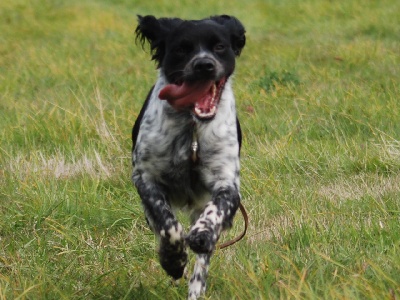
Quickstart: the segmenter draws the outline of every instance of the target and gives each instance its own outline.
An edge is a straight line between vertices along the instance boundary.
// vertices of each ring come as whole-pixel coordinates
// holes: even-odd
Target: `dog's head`
[[[215,116],[217,107],[226,82],[235,69],[235,57],[240,55],[241,51],[245,44],[245,30],[241,22],[232,16],[222,15],[200,20],[187,21],[176,18],[162,18],[158,19],[153,16],[139,16],[139,23],[136,29],[137,38],[144,44],[148,40],[152,53],[152,59],[156,61],[158,66],[169,83],[160,91],[159,98],[168,101],[175,109],[182,109],[191,108],[195,116],[201,119],[209,119]]]

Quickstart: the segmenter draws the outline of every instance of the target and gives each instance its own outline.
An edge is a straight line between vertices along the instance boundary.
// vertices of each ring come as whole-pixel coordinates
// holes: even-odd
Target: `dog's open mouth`
[[[181,110],[187,108],[191,108],[193,113],[198,119],[202,119],[204,120],[213,118],[216,114],[221,95],[226,82],[226,77],[218,81],[207,80],[209,81],[185,82],[174,84],[167,84],[160,92],[158,97],[162,100],[167,100],[171,106],[178,110]]]

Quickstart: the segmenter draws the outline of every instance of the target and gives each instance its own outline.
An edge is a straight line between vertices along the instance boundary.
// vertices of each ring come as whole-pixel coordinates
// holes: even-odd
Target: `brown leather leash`
[[[249,221],[248,220],[248,216],[246,211],[241,202],[239,205],[239,208],[242,214],[244,221],[244,229],[242,233],[240,235],[233,239],[216,246],[217,249],[223,249],[234,244],[242,239],[245,235],[247,231]]]

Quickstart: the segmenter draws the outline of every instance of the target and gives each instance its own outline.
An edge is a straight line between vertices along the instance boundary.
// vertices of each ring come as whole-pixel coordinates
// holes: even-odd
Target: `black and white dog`
[[[245,30],[242,24],[234,17],[223,15],[199,20],[188,21],[175,18],[156,18],[152,16],[139,16],[139,23],[136,29],[137,37],[143,45],[147,41],[150,45],[153,60],[158,63],[159,75],[157,81],[149,93],[132,131],[134,168],[132,178],[140,196],[148,224],[160,240],[159,257],[161,265],[169,275],[176,279],[182,277],[188,259],[187,245],[197,254],[194,272],[189,283],[189,299],[195,299],[204,293],[209,262],[222,230],[230,227],[234,216],[240,204],[239,183],[239,156],[241,141],[241,131],[237,117],[230,77],[235,70],[235,59],[240,53],[245,44]],[[192,225],[189,232],[185,234],[182,226],[176,218],[173,208],[187,208],[191,211]]]

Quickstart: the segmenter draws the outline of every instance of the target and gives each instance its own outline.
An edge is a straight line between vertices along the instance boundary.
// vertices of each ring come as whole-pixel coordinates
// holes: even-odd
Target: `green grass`
[[[239,0],[174,1],[48,0],[4,0],[0,5],[0,299],[185,299],[187,287],[184,281],[174,287],[157,262],[156,243],[144,220],[139,198],[130,181],[130,130],[145,97],[156,77],[155,66],[133,37],[137,14],[151,14],[195,19],[222,13],[236,15],[247,28],[247,44],[238,62],[235,78],[235,89],[244,138],[242,150],[242,197],[250,217],[249,233],[243,241],[225,250],[217,251],[212,261],[206,299],[398,299],[400,295],[400,76],[400,3],[394,0],[374,1],[283,1]],[[233,230],[222,237],[226,240],[240,232],[244,223],[238,215]]]

